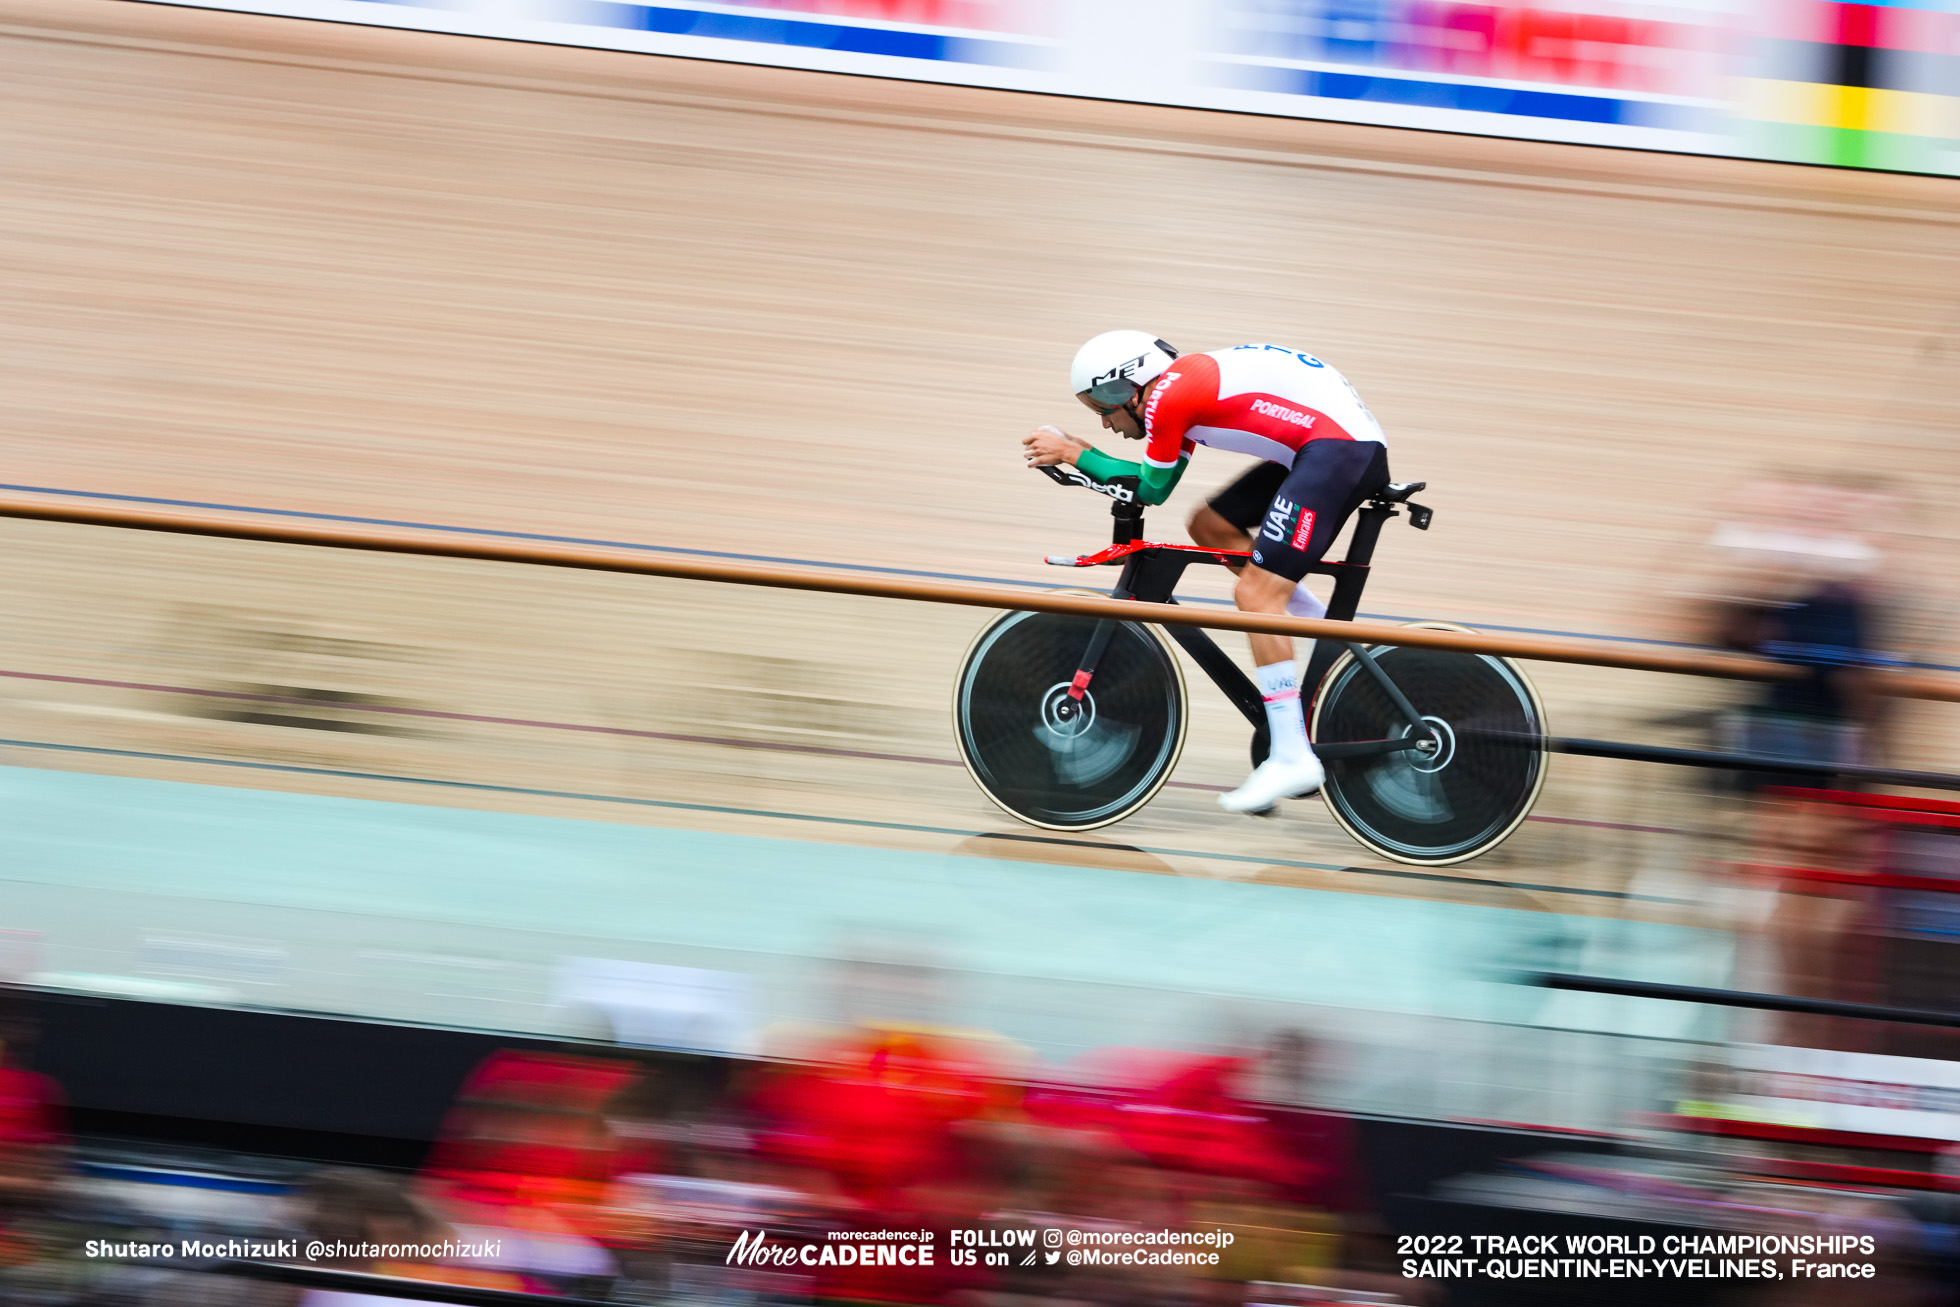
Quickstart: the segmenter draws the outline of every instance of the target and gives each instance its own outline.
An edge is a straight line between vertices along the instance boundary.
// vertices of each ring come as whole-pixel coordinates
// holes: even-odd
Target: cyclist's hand
[[[1023,441],[1024,454],[1028,465],[1032,467],[1048,466],[1062,463],[1074,464],[1085,446],[1083,442],[1072,437],[1055,426],[1045,425],[1033,430]]]

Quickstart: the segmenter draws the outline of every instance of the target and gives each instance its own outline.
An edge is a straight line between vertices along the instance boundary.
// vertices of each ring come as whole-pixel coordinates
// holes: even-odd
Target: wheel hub
[[[1434,716],[1424,716],[1422,720],[1432,733],[1432,738],[1404,755],[1412,769],[1425,773],[1436,773],[1446,768],[1453,759],[1456,748],[1456,738],[1453,730],[1447,722]],[[1413,728],[1405,727],[1401,733],[1405,738]]]
[[[1040,711],[1043,727],[1051,734],[1063,740],[1074,740],[1088,733],[1095,723],[1096,709],[1093,694],[1085,689],[1079,699],[1071,695],[1072,682],[1060,682],[1048,689],[1043,695]]]

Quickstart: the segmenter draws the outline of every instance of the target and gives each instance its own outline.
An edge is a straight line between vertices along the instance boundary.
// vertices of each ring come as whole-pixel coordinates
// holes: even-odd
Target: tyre
[[[1126,622],[1109,623],[1111,637],[1082,700],[1069,698],[1070,685],[1099,626],[1097,619],[1058,614],[1009,613],[983,628],[965,656],[955,687],[955,737],[969,771],[990,801],[1020,820],[1050,830],[1087,830],[1117,822],[1146,804],[1165,783],[1182,750],[1188,722],[1183,674],[1167,640],[1153,628]]]
[[[1534,687],[1515,663],[1495,656],[1377,645],[1369,652],[1439,737],[1439,749],[1326,760],[1324,798],[1335,819],[1358,842],[1390,860],[1419,865],[1446,865],[1480,856],[1507,838],[1529,813],[1545,780],[1544,712]],[[1312,739],[1317,744],[1403,737],[1412,727],[1351,651],[1329,669],[1312,713]]]

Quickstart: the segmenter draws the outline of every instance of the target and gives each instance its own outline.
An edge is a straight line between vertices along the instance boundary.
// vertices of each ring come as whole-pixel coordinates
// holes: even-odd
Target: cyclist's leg
[[[1193,513],[1187,525],[1193,542],[1206,548],[1242,552],[1252,549],[1252,531],[1258,526],[1290,470],[1285,464],[1263,462],[1254,466]],[[1292,616],[1315,618],[1325,616],[1326,606],[1302,580],[1287,599],[1285,611]],[[1233,567],[1234,573],[1242,570],[1242,565]]]
[[[1254,465],[1232,483],[1213,496],[1192,514],[1187,526],[1194,542],[1206,548],[1249,552],[1252,532],[1263,518],[1272,499],[1286,479],[1289,468],[1284,464],[1263,462]]]
[[[1306,444],[1270,504],[1252,546],[1252,563],[1241,576],[1238,604],[1241,610],[1280,613],[1291,593],[1285,582],[1297,583],[1326,554],[1358,506],[1388,482],[1389,470],[1385,447],[1378,442],[1321,440]],[[1261,653],[1290,659],[1292,643],[1287,636],[1253,635],[1255,660],[1264,663]]]
[[[1385,450],[1379,443],[1324,440],[1310,443],[1301,452],[1270,505],[1253,544],[1253,562],[1241,573],[1234,599],[1241,611],[1282,614],[1308,567],[1323,557],[1354,510],[1388,478]],[[1299,676],[1290,636],[1256,633],[1248,636],[1267,708],[1272,752],[1242,787],[1219,799],[1230,811],[1266,811],[1280,799],[1313,792],[1324,779],[1307,739]]]

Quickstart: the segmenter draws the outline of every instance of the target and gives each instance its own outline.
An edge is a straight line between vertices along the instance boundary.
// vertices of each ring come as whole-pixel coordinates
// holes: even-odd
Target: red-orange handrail
[[[1035,611],[1425,648],[1636,670],[1751,680],[1794,679],[1800,670],[1760,659],[1697,649],[1645,647],[1566,637],[1470,634],[1367,621],[1341,622],[1016,589],[1012,587],[883,576],[533,542],[467,540],[413,529],[272,523],[151,509],[0,498],[0,517],[338,549],[559,567],[1025,611]],[[1888,673],[1885,687],[1892,694],[1960,702],[1960,680]]]

